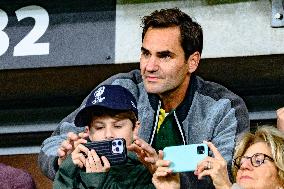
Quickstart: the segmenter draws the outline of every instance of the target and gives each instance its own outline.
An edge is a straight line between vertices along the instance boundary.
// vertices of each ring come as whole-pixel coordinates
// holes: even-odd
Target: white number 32
[[[49,16],[47,11],[43,8],[39,6],[32,5],[30,6],[24,7],[19,9],[15,11],[18,21],[28,17],[34,18],[35,22],[35,24],[32,30],[17,44],[14,48],[13,56],[19,56],[40,55],[44,55],[49,54],[49,43],[36,43],[37,40],[44,34],[48,27],[49,23]],[[8,23],[8,17],[6,13],[2,10],[0,8],[0,42],[1,40],[0,47],[0,56],[4,54],[7,50],[9,46],[9,38],[7,34],[3,31],[7,25]]]

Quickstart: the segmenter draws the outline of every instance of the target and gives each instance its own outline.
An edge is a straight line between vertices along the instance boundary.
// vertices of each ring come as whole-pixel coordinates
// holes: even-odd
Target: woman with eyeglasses
[[[255,133],[249,133],[245,134],[236,147],[234,157],[232,171],[236,183],[232,184],[229,178],[227,168],[227,163],[218,150],[211,142],[204,142],[209,146],[215,157],[209,157],[209,156],[199,163],[194,173],[200,180],[205,176],[210,176],[216,189],[284,189],[284,133],[272,126],[264,126],[257,129]],[[156,188],[163,188],[163,186],[169,186],[166,188],[181,188],[177,174],[172,174],[170,169],[167,167],[168,163],[160,157],[156,164],[158,168],[153,176],[152,180]],[[164,177],[164,180],[158,180],[159,177]]]
[[[207,143],[214,155],[214,158],[208,157],[198,165],[197,169],[195,172],[199,179],[206,175],[210,176],[216,189],[284,189],[284,134],[272,126],[264,126],[257,129],[257,130],[254,134],[250,133],[245,134],[236,147],[234,156],[232,172],[236,183],[232,184],[229,179],[227,169],[227,164],[217,149],[212,143],[208,142]]]

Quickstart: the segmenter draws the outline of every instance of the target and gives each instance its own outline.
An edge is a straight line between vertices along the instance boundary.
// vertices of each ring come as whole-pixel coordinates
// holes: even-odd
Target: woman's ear
[[[196,70],[198,67],[201,57],[200,53],[196,51],[197,52],[195,52],[189,56],[188,60],[187,60],[189,72],[192,73],[195,71],[196,71]]]

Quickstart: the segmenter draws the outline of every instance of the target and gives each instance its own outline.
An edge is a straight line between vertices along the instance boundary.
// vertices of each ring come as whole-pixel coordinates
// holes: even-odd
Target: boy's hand
[[[65,160],[67,156],[68,155],[76,148],[75,143],[76,141],[77,143],[77,145],[81,143],[86,143],[87,141],[83,138],[85,138],[89,135],[86,133],[79,133],[79,135],[76,134],[72,132],[69,132],[67,135],[67,139],[62,142],[58,150],[57,149],[58,159],[58,165],[60,166],[64,159]]]
[[[281,108],[276,111],[277,117],[277,127],[280,131],[284,132],[284,107]]]
[[[86,163],[86,159],[85,154],[88,154],[89,153],[89,149],[85,146],[82,144],[78,144],[74,150],[71,154],[71,157],[74,164],[81,168],[83,168],[84,167]]]
[[[86,166],[85,164],[86,169],[86,173],[90,173],[95,172],[99,173],[100,172],[108,172],[110,168],[110,164],[108,160],[105,156],[101,156],[101,158],[99,157],[95,151],[95,150],[92,149],[92,150],[88,152],[88,156],[86,160]]]
[[[153,148],[147,143],[136,135],[134,137],[134,141],[131,145],[126,148],[130,151],[131,151],[135,152],[138,158],[148,169],[152,174],[156,171],[157,167],[156,166],[156,162],[158,159],[158,155],[155,149]]]

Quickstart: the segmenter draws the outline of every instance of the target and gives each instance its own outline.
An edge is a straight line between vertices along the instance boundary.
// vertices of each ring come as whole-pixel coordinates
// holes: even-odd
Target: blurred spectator
[[[0,163],[0,188],[3,189],[35,189],[36,187],[35,183],[31,175],[27,172],[23,170],[19,169]]]

